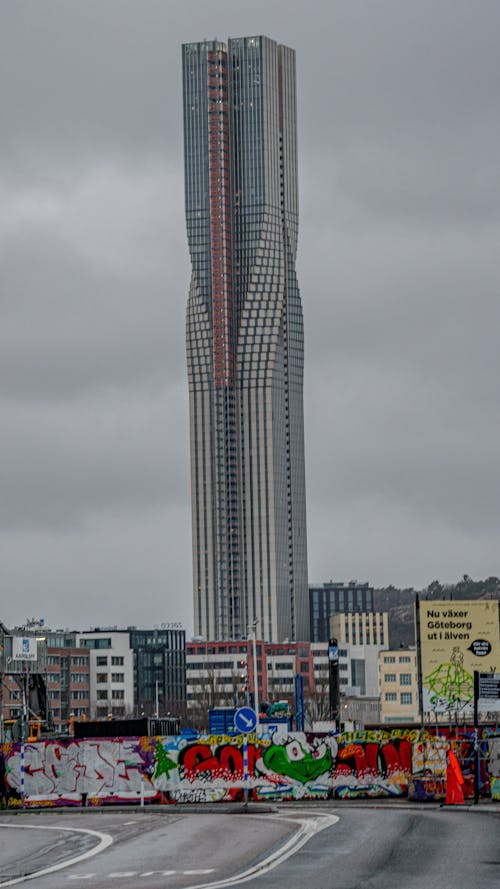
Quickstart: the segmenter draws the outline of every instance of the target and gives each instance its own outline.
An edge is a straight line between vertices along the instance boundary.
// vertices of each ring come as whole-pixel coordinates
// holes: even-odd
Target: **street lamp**
[[[257,717],[257,727],[259,723],[259,707],[258,684],[257,659],[256,640],[256,628],[259,622],[258,617],[248,627],[248,633],[251,634],[252,640],[253,662],[254,686],[254,707]]]

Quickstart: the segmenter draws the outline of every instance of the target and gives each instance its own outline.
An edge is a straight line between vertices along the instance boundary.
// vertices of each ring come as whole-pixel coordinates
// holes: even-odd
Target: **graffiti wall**
[[[244,799],[245,786],[254,800],[404,796],[420,777],[435,782],[434,793],[421,798],[438,798],[446,766],[445,754],[451,740],[410,729],[396,729],[385,731],[365,731],[336,735],[276,732],[266,735],[249,735],[247,741],[248,776],[244,781],[244,736],[208,735],[77,740],[69,739],[4,745],[0,765],[0,780],[3,804],[8,806],[71,805],[93,806],[117,802],[151,803],[210,802]]]

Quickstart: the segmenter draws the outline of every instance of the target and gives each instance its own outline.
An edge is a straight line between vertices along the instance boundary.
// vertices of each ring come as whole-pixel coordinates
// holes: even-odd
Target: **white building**
[[[76,644],[89,650],[90,656],[90,716],[98,718],[109,716],[120,717],[133,715],[134,709],[134,660],[128,632],[120,632],[115,629],[104,629],[76,633]]]

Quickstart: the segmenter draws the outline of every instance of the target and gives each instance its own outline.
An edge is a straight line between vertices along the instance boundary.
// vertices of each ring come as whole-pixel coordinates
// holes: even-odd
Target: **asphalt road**
[[[280,806],[272,812],[234,814],[174,812],[105,812],[24,814],[0,817],[0,886],[29,884],[44,889],[101,888],[115,886],[125,889],[187,889],[193,887],[220,889],[246,883],[256,889],[312,889],[456,889],[472,887],[500,889],[500,813],[417,806],[413,808],[336,805],[309,806],[304,805]]]

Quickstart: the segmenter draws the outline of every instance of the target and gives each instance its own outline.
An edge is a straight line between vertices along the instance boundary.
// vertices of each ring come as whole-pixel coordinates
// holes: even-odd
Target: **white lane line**
[[[126,826],[133,825],[137,823],[136,821],[128,821],[123,824],[123,826]]]
[[[94,856],[105,849],[113,843],[113,838],[108,834],[88,829],[61,827],[41,825],[0,824],[0,828],[8,829],[11,828],[18,829],[51,830],[69,832],[77,832],[93,836],[99,839],[99,843],[91,849],[72,858],[27,875],[19,877],[0,883],[0,887],[9,886],[53,873],[71,866]]]
[[[155,875],[160,876],[185,875],[200,875],[214,873],[214,868],[209,869],[170,870],[155,870],[139,873],[135,871],[121,872],[111,872],[100,876],[106,879],[129,878],[135,876],[139,878],[143,878]],[[82,880],[89,879],[97,875],[94,873],[88,873],[84,874],[74,874],[68,875],[68,880]]]
[[[300,825],[299,829],[277,850],[257,864],[239,874],[209,883],[197,884],[185,888],[187,889],[222,889],[252,880],[257,876],[262,876],[278,866],[294,854],[307,843],[310,838],[321,831],[335,824],[340,820],[335,814],[306,819],[299,819],[268,816],[272,819],[270,820],[287,821]]]

